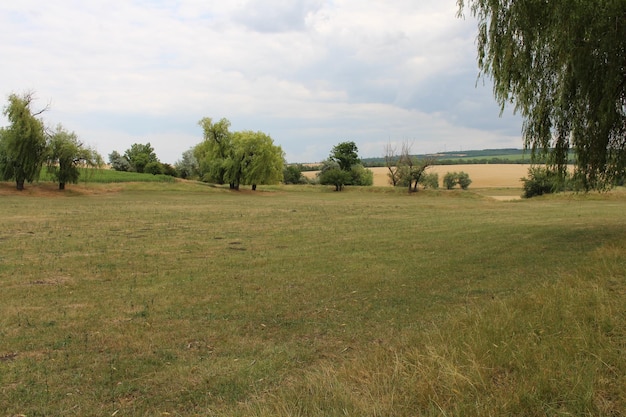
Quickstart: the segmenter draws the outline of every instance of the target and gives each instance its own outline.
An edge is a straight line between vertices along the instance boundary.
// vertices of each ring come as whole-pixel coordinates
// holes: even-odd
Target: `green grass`
[[[626,408],[625,307],[626,193],[567,195],[500,203],[471,192],[451,191],[422,192],[412,195],[386,189],[353,189],[338,194],[321,187],[274,187],[256,192],[235,192],[199,184],[133,184],[112,187],[94,185],[47,197],[14,192],[0,195],[0,286],[0,415],[152,416],[157,415],[324,416],[621,415]]]
[[[128,172],[117,171],[112,169],[87,168],[80,169],[79,183],[114,183],[137,182],[173,182],[177,179],[173,177],[165,175],[155,175],[146,173]],[[43,182],[53,181],[53,177],[48,172],[46,168],[41,170],[40,181]]]

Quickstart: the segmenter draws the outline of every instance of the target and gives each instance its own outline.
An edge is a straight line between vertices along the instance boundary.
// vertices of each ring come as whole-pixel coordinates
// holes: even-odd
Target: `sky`
[[[406,142],[415,154],[481,149],[522,147],[522,119],[508,108],[502,113],[494,99],[490,79],[479,78],[475,43],[477,24],[473,17],[457,18],[456,0],[54,0],[21,0],[0,2],[0,105],[4,110],[10,93],[34,92],[33,111],[50,106],[42,116],[48,127],[62,125],[106,158],[114,150],[122,153],[134,143],[150,143],[161,161],[172,164],[187,150],[204,140],[198,121],[205,117],[230,120],[232,131],[249,130],[266,132],[284,151],[288,162],[316,162],[326,159],[335,144],[354,140],[362,158],[384,156],[386,144],[399,149]],[[9,123],[0,115],[0,127]]]

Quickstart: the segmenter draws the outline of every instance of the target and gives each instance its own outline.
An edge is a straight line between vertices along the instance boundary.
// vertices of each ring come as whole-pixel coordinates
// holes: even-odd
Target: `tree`
[[[331,159],[337,162],[341,170],[348,171],[350,170],[352,166],[360,163],[360,159],[358,156],[358,148],[354,142],[342,142],[332,148],[331,154]]]
[[[149,142],[145,144],[136,143],[131,145],[131,147],[124,152],[124,157],[130,164],[132,170],[139,173],[144,173],[147,165],[153,163],[160,163],[153,148]]]
[[[146,164],[143,171],[145,173],[156,175],[160,175],[164,174],[165,170],[164,165],[161,163],[157,161],[153,161]]]
[[[232,133],[229,131],[230,123],[227,119],[223,118],[215,124],[211,118],[206,117],[198,121],[203,130],[204,141],[194,148],[194,155],[199,165],[199,169],[202,180],[222,184],[227,182],[225,177],[228,167],[225,165],[231,165],[229,169],[232,169],[232,161],[228,162],[232,151]]]
[[[230,185],[230,189],[239,189],[239,185],[251,185],[254,191],[259,184],[275,184],[283,180],[284,154],[280,146],[275,146],[271,137],[261,132],[244,131],[233,133],[230,148],[226,155],[223,166],[225,169],[224,178]]]
[[[116,151],[112,151],[108,156],[109,160],[109,164],[110,164],[112,169],[119,171],[127,172],[132,170],[132,167],[129,161],[123,156]]]
[[[79,168],[87,166],[94,167],[102,165],[102,157],[94,150],[86,146],[80,141],[75,133],[66,131],[61,125],[58,125],[55,132],[51,135],[48,145],[48,170],[59,184],[59,189],[64,191],[66,183],[77,183],[80,173]]]
[[[173,166],[167,163],[161,163],[162,172],[163,174],[168,176],[177,177],[179,176],[178,171],[175,166]]]
[[[358,148],[354,142],[342,142],[332,148],[329,159],[323,163],[322,168],[318,175],[319,180],[321,185],[335,185],[337,191],[341,191],[345,185],[358,185],[365,186],[373,184],[373,172],[364,168],[358,156]],[[337,170],[342,172],[335,172]]]
[[[198,174],[198,162],[194,154],[194,148],[192,148],[182,153],[182,158],[175,163],[175,168],[179,177],[185,179],[190,179],[196,177]]]
[[[258,185],[276,184],[283,180],[283,172],[285,156],[281,147],[274,144],[271,137],[261,132],[244,131],[242,132],[237,132],[236,139],[238,146],[242,147],[243,159],[243,168],[242,183],[246,185],[251,185],[254,191]]]
[[[14,94],[9,95],[8,104],[3,112],[10,124],[7,128],[2,129],[0,140],[0,174],[3,180],[15,179],[17,190],[23,190],[25,181],[32,182],[38,178],[46,157],[46,140],[43,123],[36,117],[48,108],[33,114],[30,107],[34,98],[32,93],[26,93],[21,96]]]
[[[302,166],[299,164],[291,164],[285,166],[283,172],[283,184],[301,184],[306,182],[306,181],[302,173]]]
[[[402,146],[402,150],[400,155],[398,158],[399,182],[408,187],[409,192],[418,192],[418,185],[422,176],[428,168],[434,164],[435,158],[431,157],[427,157],[421,160],[411,154],[411,147],[406,141]]]
[[[478,65],[481,73],[493,79],[495,96],[502,109],[511,101],[524,118],[523,133],[525,147],[532,149],[533,156],[548,156],[548,163],[560,176],[565,177],[569,150],[573,149],[576,155],[575,175],[587,189],[604,187],[624,173],[626,161],[626,2],[614,0],[582,1],[560,0],[541,1],[531,0],[457,0],[460,15],[467,5],[478,20]]]
[[[344,186],[350,183],[352,176],[351,171],[346,171],[341,169],[338,162],[331,159],[329,159],[323,162],[320,170],[317,175],[321,185],[335,185],[335,191],[342,191]]]
[[[398,165],[398,161],[399,159],[396,153],[396,147],[388,143],[385,147],[385,152],[384,157],[385,165],[389,171],[388,174],[389,180],[392,186],[396,187],[401,179],[400,174],[400,168]]]
[[[199,123],[203,129],[204,141],[193,148],[193,156],[197,162],[199,172],[202,180],[222,184],[228,183],[231,189],[239,189],[240,185],[251,185],[253,190],[260,184],[272,184],[280,182],[283,178],[284,154],[281,147],[274,144],[272,138],[265,133],[249,131],[229,132],[230,122],[224,118],[216,123],[210,118],[203,118]]]

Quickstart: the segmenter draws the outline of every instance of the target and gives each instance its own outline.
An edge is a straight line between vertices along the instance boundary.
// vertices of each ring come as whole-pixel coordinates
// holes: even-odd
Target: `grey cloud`
[[[249,0],[237,11],[233,14],[234,20],[254,31],[264,33],[268,33],[292,31],[303,31],[306,27],[306,19],[309,14],[317,12],[322,7],[322,1],[318,0]]]
[[[266,131],[286,150],[289,161],[314,161],[326,157],[332,146],[342,140],[355,140],[360,148],[374,153],[381,141],[420,138],[419,152],[442,150],[441,144],[469,143],[465,148],[508,141],[507,146],[519,144],[519,118],[505,116],[501,119],[489,86],[475,88],[476,74],[474,35],[475,23],[454,18],[454,2],[444,4],[439,0],[388,0],[370,1],[348,0],[254,0],[234,2],[215,0],[128,0],[82,2],[25,0],[0,4],[0,56],[4,56],[0,95],[34,89],[44,102],[52,99],[51,123],[63,123],[86,139],[96,140],[103,154],[127,148],[133,141],[146,140],[170,154],[158,154],[162,160],[174,162],[190,146],[202,140],[196,121],[205,116],[229,118],[235,130],[249,129]]]

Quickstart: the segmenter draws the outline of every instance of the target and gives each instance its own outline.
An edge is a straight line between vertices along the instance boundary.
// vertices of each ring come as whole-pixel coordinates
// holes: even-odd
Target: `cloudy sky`
[[[288,162],[315,162],[326,158],[334,145],[343,141],[355,141],[362,157],[382,156],[386,144],[410,143],[414,153],[509,147],[521,147],[521,119],[508,110],[501,117],[488,80],[477,81],[475,37],[477,24],[471,17],[457,19],[455,0],[59,0],[22,0],[0,3],[0,94],[4,108],[8,94],[32,91],[37,98],[33,110],[50,105],[44,116],[47,125],[61,124],[106,157],[113,149],[123,153],[131,144],[151,142],[162,162],[175,163],[184,151],[203,140],[198,121],[204,117],[231,120],[231,130],[253,130],[268,133],[285,152]],[[0,116],[0,125],[7,125],[6,119]]]

